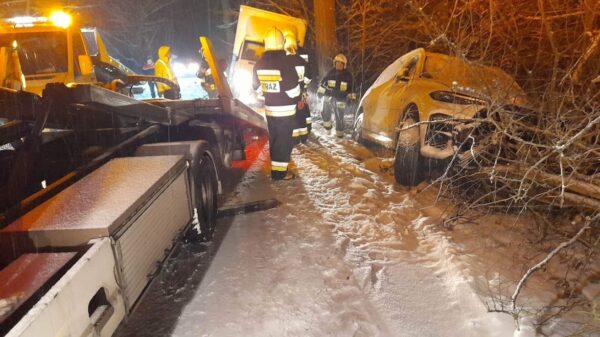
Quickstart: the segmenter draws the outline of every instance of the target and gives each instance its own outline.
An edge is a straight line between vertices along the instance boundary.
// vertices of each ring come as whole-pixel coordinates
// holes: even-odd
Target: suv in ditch
[[[425,179],[430,168],[443,164],[447,165],[454,155],[469,148],[473,137],[472,131],[481,123],[476,119],[492,107],[505,106],[519,107],[527,105],[526,95],[515,81],[501,69],[472,63],[456,57],[416,49],[402,56],[384,70],[362,99],[356,114],[353,136],[355,140],[368,142],[395,151],[394,166],[395,179],[400,185],[413,186]]]

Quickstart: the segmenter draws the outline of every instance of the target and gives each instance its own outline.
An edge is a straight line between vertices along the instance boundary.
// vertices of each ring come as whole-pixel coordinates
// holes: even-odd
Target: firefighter
[[[196,75],[200,80],[201,85],[207,94],[209,98],[216,98],[218,95],[211,68],[209,66],[205,61],[203,61],[199,70]]]
[[[169,46],[161,46],[158,51],[158,56],[159,58],[155,64],[155,76],[169,80],[177,85],[178,82],[171,67],[170,60],[171,62],[171,50]],[[167,85],[163,83],[157,82],[157,85],[159,96],[169,99],[179,99],[178,94],[176,90]]]
[[[334,68],[326,75],[321,82],[318,92],[319,96],[324,96],[322,111],[323,124],[324,128],[328,130],[332,129],[332,114],[334,114],[336,131],[336,136],[342,138],[344,128],[343,121],[348,99],[354,101],[357,98],[353,92],[353,78],[351,74],[347,69],[347,58],[342,54],[338,54],[333,61]]]
[[[306,143],[308,139],[309,132],[309,126],[312,122],[310,110],[308,103],[308,95],[305,87],[311,82],[311,70],[308,62],[307,61],[308,57],[305,58],[301,56],[305,53],[300,54],[297,40],[295,36],[292,32],[286,32],[285,37],[285,49],[289,59],[294,66],[298,75],[299,83],[302,93],[301,99],[298,103],[296,115],[297,127],[294,131],[293,135],[295,139],[295,143],[298,144],[299,142]]]
[[[273,180],[289,180],[295,177],[293,173],[288,171],[293,145],[292,135],[296,125],[296,107],[301,95],[297,72],[284,51],[284,37],[281,31],[274,27],[265,34],[264,41],[265,51],[262,57],[256,62],[253,72],[253,86],[255,90],[261,89],[265,99],[265,111],[269,132],[269,141],[271,160],[271,176]]]

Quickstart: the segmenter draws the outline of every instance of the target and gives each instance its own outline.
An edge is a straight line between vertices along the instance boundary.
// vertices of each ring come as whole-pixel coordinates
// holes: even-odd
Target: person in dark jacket
[[[148,57],[146,63],[142,66],[142,70],[144,75],[152,76],[154,75],[155,67],[152,57]],[[148,84],[152,98],[156,98],[156,89],[155,82],[153,81],[147,81]]]
[[[308,95],[305,87],[311,82],[312,73],[308,59],[308,55],[303,51],[305,50],[300,51],[296,36],[291,32],[287,32],[285,35],[285,49],[291,63],[293,63],[299,78],[299,83],[302,93],[302,95],[297,107],[296,117],[297,127],[294,131],[293,136],[297,145],[300,142],[305,143],[307,142],[309,133],[310,132],[309,128],[312,121],[308,100]]]
[[[216,98],[218,95],[211,69],[206,61],[202,61],[200,68],[196,75],[200,80],[200,84],[207,94],[209,98]]]
[[[255,90],[261,89],[265,100],[265,111],[269,132],[269,141],[271,160],[271,179],[276,180],[286,180],[294,178],[294,174],[288,170],[293,144],[292,134],[296,124],[296,107],[301,95],[298,76],[293,64],[287,56],[284,50],[284,37],[281,31],[274,27],[266,33],[264,38],[265,50],[264,54],[256,63],[253,70],[253,86]]]
[[[333,61],[334,67],[322,80],[317,93],[321,96],[325,96],[323,102],[322,113],[323,125],[325,129],[329,130],[333,128],[332,115],[334,115],[335,119],[336,137],[343,137],[344,123],[344,116],[347,104],[347,100],[355,100],[353,78],[351,74],[347,69],[347,58],[342,54],[338,54]]]

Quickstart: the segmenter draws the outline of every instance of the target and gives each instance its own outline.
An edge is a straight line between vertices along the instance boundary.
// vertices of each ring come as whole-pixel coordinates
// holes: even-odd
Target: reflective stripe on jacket
[[[286,55],[285,51],[267,51],[263,55],[257,62],[254,67],[253,76],[253,85],[254,89],[262,88],[261,89],[265,98],[265,103],[267,114],[274,117],[285,116],[289,116],[295,114],[295,106],[300,99],[301,93],[298,75],[294,65]],[[294,113],[290,113],[292,105],[294,108]]]
[[[346,99],[347,95],[355,90],[354,89],[353,78],[350,72],[346,70],[339,71],[333,68],[321,81],[321,87],[318,93],[323,93],[330,96],[340,99]]]

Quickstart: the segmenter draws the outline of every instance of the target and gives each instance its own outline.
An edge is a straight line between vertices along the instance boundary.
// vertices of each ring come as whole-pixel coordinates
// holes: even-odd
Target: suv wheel
[[[420,152],[420,139],[419,128],[416,126],[399,132],[394,161],[394,174],[396,182],[401,185],[408,186],[415,186],[422,181],[420,170],[420,163],[421,159]],[[400,129],[407,127],[416,123],[417,119],[415,115],[417,112],[411,109],[405,113],[402,121],[399,126]]]
[[[353,129],[352,135],[352,139],[358,143],[362,143],[362,138],[363,118],[364,114],[360,113],[356,118]]]

